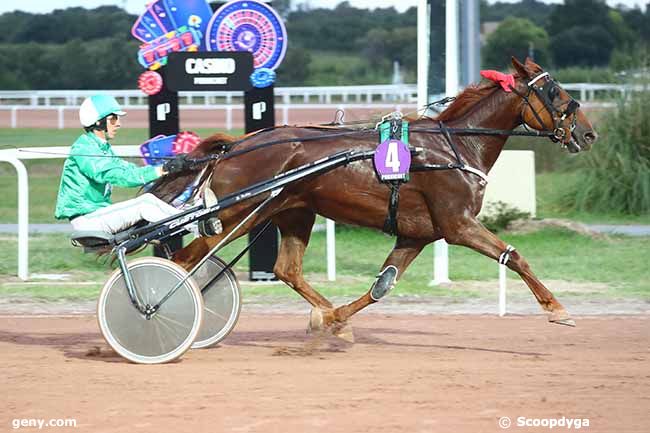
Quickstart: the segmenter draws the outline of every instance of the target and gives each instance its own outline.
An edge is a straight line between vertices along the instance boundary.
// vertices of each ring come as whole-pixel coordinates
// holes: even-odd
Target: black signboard
[[[149,96],[148,100],[149,104],[149,134],[151,138],[160,135],[173,135],[179,133],[179,114],[178,93],[170,91],[164,87],[159,93]],[[182,248],[182,236],[175,236],[165,242],[169,251],[175,251]],[[168,257],[162,246],[154,245],[154,255],[158,257]],[[162,68],[158,71],[166,82],[168,79],[166,68]]]
[[[169,55],[166,71],[167,75],[165,82],[168,89],[172,91],[246,91],[252,88],[250,77],[254,70],[253,65],[253,55],[249,52],[174,52]]]
[[[278,280],[273,271],[278,253],[279,236],[277,227],[273,224],[261,236],[257,242],[250,248],[249,263],[249,277],[251,281],[266,280]],[[266,128],[275,126],[274,93],[274,87],[273,85],[263,88],[254,88],[244,93],[245,113],[245,125],[247,133]],[[262,228],[262,223],[249,233],[249,241],[254,238]]]

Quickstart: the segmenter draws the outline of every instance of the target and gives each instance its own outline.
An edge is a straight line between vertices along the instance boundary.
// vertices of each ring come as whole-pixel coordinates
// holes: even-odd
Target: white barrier
[[[333,113],[337,110],[375,110],[382,113],[397,111],[415,112],[417,108],[415,104],[277,104],[274,108],[282,113],[282,124],[289,125],[291,121],[291,111],[329,110]],[[20,105],[0,106],[0,111],[10,111],[10,128],[18,128],[19,111],[53,111],[57,112],[56,128],[65,129],[65,112],[72,112],[76,114],[78,106],[42,106]],[[222,128],[228,130],[233,129],[233,110],[243,111],[243,105],[239,104],[187,105],[183,104],[178,107],[181,113],[194,110],[199,111],[225,111],[225,122],[221,125],[213,121],[205,127]],[[149,107],[145,105],[130,105],[127,110],[148,112]],[[79,127],[76,122],[72,125],[67,127]]]
[[[410,103],[417,101],[418,89],[417,84],[408,84],[386,85],[377,85],[276,87],[275,92],[278,101],[288,105],[294,102],[311,103],[314,99],[319,103],[331,104],[334,100],[343,103],[353,100],[357,103],[366,102],[391,102],[400,101]],[[7,106],[15,105],[40,107],[47,106],[78,106],[85,97],[100,93],[111,93],[126,107],[131,107],[133,101],[138,105],[145,105],[147,97],[139,89],[117,90],[107,90],[0,90],[0,105]],[[624,96],[632,92],[647,91],[647,87],[642,84],[582,83],[564,83],[562,88],[579,94],[579,100],[583,102],[593,101],[598,97]],[[242,98],[242,92],[179,92],[179,97],[190,105],[214,105],[216,100],[220,100],[227,104]],[[419,43],[423,35],[418,35]],[[426,31],[422,34],[428,38]],[[419,52],[424,53],[419,46]]]
[[[29,211],[28,207],[29,199],[29,191],[28,174],[26,168],[21,160],[30,159],[52,159],[65,158],[70,149],[69,145],[64,147],[36,147],[21,149],[0,150],[0,160],[12,164],[16,170],[18,182],[18,277],[23,280],[29,280],[29,238],[28,234],[29,230]],[[118,155],[123,156],[140,156],[139,146],[114,146],[113,148]]]
[[[5,154],[6,151],[0,151],[0,161],[10,163],[16,169],[18,181],[18,238],[18,276],[23,280],[28,280],[28,222],[29,212],[28,207],[29,199],[28,178],[27,171],[23,163],[17,158],[9,154]]]
[[[276,87],[274,92],[277,99],[288,105],[294,100],[310,103],[314,98],[320,103],[330,103],[335,100],[345,103],[352,99],[359,104],[364,100],[369,103],[376,99],[380,101],[399,101],[414,102],[416,93],[416,84],[380,84],[379,85],[329,86]],[[78,106],[84,98],[99,93],[109,93],[114,96],[126,107],[130,107],[132,99],[139,105],[145,104],[147,96],[137,89],[119,90],[103,90],[8,90],[0,91],[0,105],[58,106]],[[205,105],[210,105],[219,99],[230,105],[236,98],[243,98],[243,92],[202,92],[179,92],[179,97],[186,100],[188,104],[197,104],[199,100]]]
[[[28,173],[25,166],[21,160],[30,159],[65,159],[70,150],[69,145],[60,147],[37,147],[0,150],[0,162],[10,163],[16,169],[18,182],[17,192],[18,196],[18,277],[23,280],[29,280],[29,190]],[[327,224],[327,272],[329,281],[334,281],[336,277],[335,260],[335,229],[334,222],[328,219]],[[124,145],[122,146],[111,146],[118,156],[141,156],[139,146],[133,145]]]

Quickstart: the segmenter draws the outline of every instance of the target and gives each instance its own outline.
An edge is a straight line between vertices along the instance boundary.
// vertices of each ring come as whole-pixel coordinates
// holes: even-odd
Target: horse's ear
[[[543,72],[543,69],[536,63],[531,59],[528,57],[526,57],[525,62],[525,67],[527,71],[531,74],[539,74],[537,73]]]
[[[515,69],[520,77],[525,78],[531,77],[530,76],[530,74],[525,65],[523,64],[517,59],[513,56],[511,59],[512,64]]]

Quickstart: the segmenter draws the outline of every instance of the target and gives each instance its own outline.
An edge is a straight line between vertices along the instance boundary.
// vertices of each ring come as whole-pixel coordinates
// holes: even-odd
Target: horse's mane
[[[467,86],[446,109],[439,114],[435,119],[439,121],[449,121],[458,119],[468,113],[473,108],[489,95],[493,93],[499,87],[498,83],[488,80],[484,80],[483,82]],[[518,79],[518,74],[514,73],[515,79]]]
[[[448,107],[437,116],[435,120],[444,121],[456,120],[466,114],[486,97],[492,93],[497,88],[498,84],[488,80],[486,83],[473,84],[465,88]]]

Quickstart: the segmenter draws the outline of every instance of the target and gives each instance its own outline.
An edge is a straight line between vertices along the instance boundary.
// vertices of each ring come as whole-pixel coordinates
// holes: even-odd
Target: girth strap
[[[393,236],[398,234],[398,218],[399,192],[400,187],[402,182],[398,181],[393,181],[389,183],[390,195],[388,203],[388,211],[387,216],[384,222],[383,231],[389,235]]]

